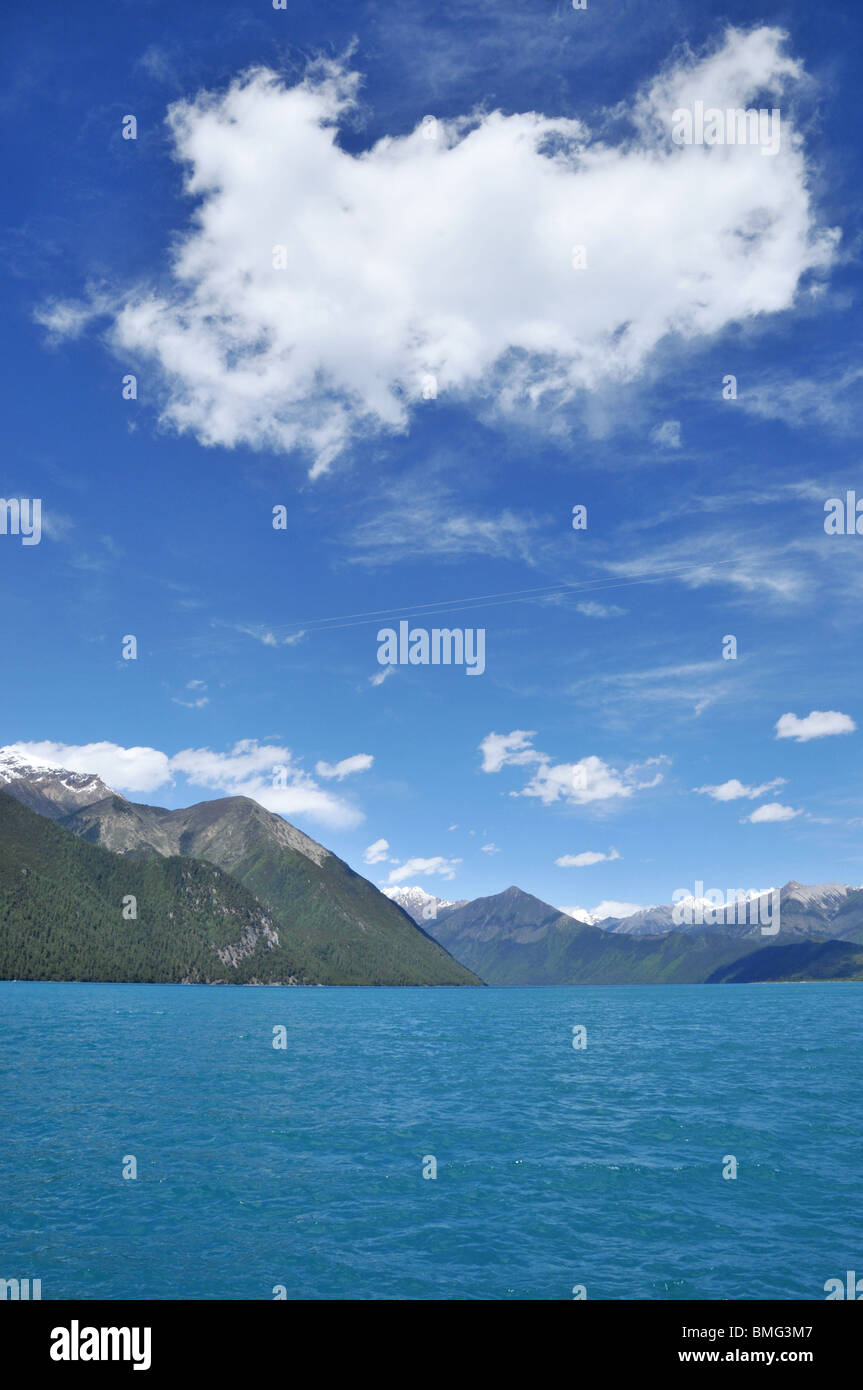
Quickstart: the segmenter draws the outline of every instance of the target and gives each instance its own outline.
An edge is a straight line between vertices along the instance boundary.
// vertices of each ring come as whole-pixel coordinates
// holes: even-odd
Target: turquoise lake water
[[[863,1268],[863,986],[851,984],[512,989],[308,989],[0,983],[2,1118],[0,1165],[2,1278],[42,1278],[42,1298],[139,1298],[272,1299],[279,1284],[291,1298],[571,1299],[574,1285],[585,1285],[588,1299],[824,1299],[824,1281]],[[137,1158],[137,1180],[122,1179],[125,1156]],[[571,1046],[576,1024],[587,1027],[587,1049]],[[739,1163],[736,1181],[721,1177],[728,1154]],[[422,1178],[425,1157],[437,1160],[437,1178]],[[286,1029],[286,1050],[271,1046],[277,1025]]]

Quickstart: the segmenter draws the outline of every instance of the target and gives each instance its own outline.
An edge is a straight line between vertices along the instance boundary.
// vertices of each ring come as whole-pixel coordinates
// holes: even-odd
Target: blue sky
[[[315,5],[294,0],[286,11],[248,3],[10,6],[2,86],[8,215],[2,235],[5,498],[41,498],[45,530],[38,546],[0,535],[7,673],[2,692],[2,742],[100,774],[130,797],[170,806],[238,791],[256,795],[379,883],[414,884],[454,899],[518,885],[559,906],[669,902],[676,889],[863,880],[859,671],[862,537],[824,534],[824,502],[863,485],[858,448],[861,420],[859,15],[844,5],[726,5],[592,4]],[[693,101],[781,110],[781,150],[676,148],[668,136],[671,105]],[[407,617],[413,625],[486,629],[486,670],[404,665],[381,679],[376,632]],[[124,374],[137,375],[138,399],[122,399]],[[126,634],[138,637],[137,660],[121,659]],[[137,117],[137,140],[121,138],[125,115]],[[587,507],[587,530],[572,530],[575,505]],[[586,269],[572,267],[573,245],[587,246]],[[737,660],[722,659],[725,636],[737,637]],[[737,400],[722,399],[726,375],[737,377]]]

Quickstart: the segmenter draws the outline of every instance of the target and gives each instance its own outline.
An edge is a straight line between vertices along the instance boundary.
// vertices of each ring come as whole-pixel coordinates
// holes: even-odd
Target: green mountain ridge
[[[249,845],[255,817],[271,814],[243,797],[209,804],[180,813],[135,806],[113,795],[99,802],[108,840],[119,825],[128,841],[122,854],[100,843],[100,814],[91,814],[80,824],[86,835],[30,809],[6,792],[0,792],[0,978],[32,979],[273,984],[475,984],[480,983],[382,894],[325,850],[327,871],[290,848],[292,826],[277,832],[278,849]],[[180,853],[165,853],[153,846],[154,831],[178,814],[161,846],[171,848],[179,828]],[[137,919],[123,919],[123,900],[131,895],[137,900]],[[255,893],[247,879],[261,884],[276,910]],[[230,872],[211,858],[219,848],[235,870]],[[191,846],[210,849],[210,856],[188,854]],[[139,827],[138,839],[128,834],[131,826]],[[376,897],[387,907],[380,913]]]

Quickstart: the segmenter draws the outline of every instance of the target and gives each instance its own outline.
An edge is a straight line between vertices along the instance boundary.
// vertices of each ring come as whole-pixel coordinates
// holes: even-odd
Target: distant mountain
[[[77,773],[57,767],[35,763],[20,755],[11,747],[2,747],[0,751],[0,790],[8,792],[32,810],[53,819],[59,819],[74,810],[110,795],[110,789],[94,774]]]
[[[500,894],[476,900],[442,915],[430,928],[447,949],[490,985],[699,983],[746,977],[746,961],[755,954],[762,958],[752,978],[798,978],[796,971],[805,968],[807,957],[784,953],[790,941],[780,912],[782,930],[776,937],[765,938],[758,924],[696,926],[646,933],[626,933],[579,921],[513,886]],[[813,970],[832,969],[833,959],[829,954],[811,957]],[[854,963],[851,948],[836,968]],[[834,978],[819,973],[811,978]]]
[[[660,905],[641,910],[625,918],[607,918],[602,921],[603,927],[610,932],[626,935],[637,936],[660,935],[674,928],[671,905]]]
[[[807,886],[792,880],[780,889],[780,922],[782,935],[802,937],[818,936],[823,938],[844,937],[863,940],[863,890],[835,883]],[[674,922],[674,908],[670,904],[649,908],[622,919],[607,919],[600,924],[611,933],[635,936],[658,936],[670,930],[694,931],[706,926],[720,926],[738,936],[760,936],[758,903],[762,903],[767,910],[760,913],[761,920],[771,921],[770,894],[752,898],[752,904],[744,912],[733,906],[719,911],[715,922],[709,915],[701,925],[697,920],[689,924]],[[703,909],[713,911],[711,904],[701,900]]]
[[[400,908],[335,855],[277,815],[247,797],[226,797],[173,811],[131,802],[113,794],[66,816],[61,824],[78,835],[126,857],[181,855],[217,864],[246,887],[272,916],[282,944],[288,950],[305,980],[326,984],[477,984],[476,980]]]
[[[863,887],[851,890],[837,908],[829,923],[829,934],[832,938],[859,943],[863,943]]]
[[[837,940],[822,941],[798,941],[793,943],[762,948],[731,964],[715,971],[708,979],[708,983],[750,983],[772,981],[801,982],[827,980],[852,980],[863,981],[863,946]]]
[[[453,901],[440,898],[418,886],[406,886],[394,888],[385,888],[381,890],[390,900],[396,903],[416,922],[421,925],[434,920],[451,909],[463,906],[467,903],[467,899]]]

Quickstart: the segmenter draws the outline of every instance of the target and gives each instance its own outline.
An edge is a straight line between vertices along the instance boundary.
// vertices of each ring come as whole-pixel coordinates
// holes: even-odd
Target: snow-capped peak
[[[833,882],[808,886],[791,879],[782,890],[782,899],[791,899],[806,907],[817,909],[821,909],[838,907],[850,893],[856,891],[855,887]]]
[[[417,886],[419,885],[399,887],[382,887],[381,891],[411,916],[413,920],[421,924],[435,919],[440,911],[464,905],[466,900],[454,901],[439,898]]]
[[[31,809],[54,818],[59,818],[70,812],[113,795],[112,791],[95,773],[74,771],[56,765],[28,751],[24,753],[14,744],[0,748],[0,788],[6,791]]]

